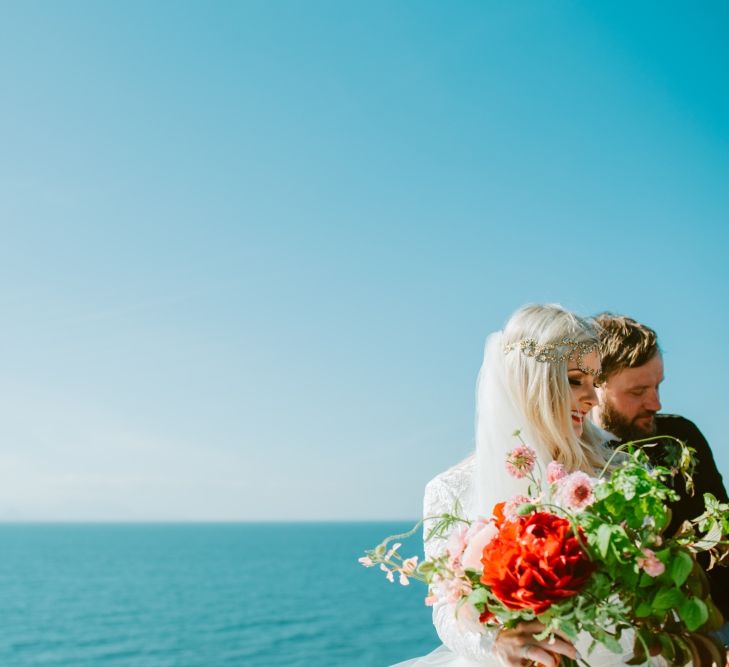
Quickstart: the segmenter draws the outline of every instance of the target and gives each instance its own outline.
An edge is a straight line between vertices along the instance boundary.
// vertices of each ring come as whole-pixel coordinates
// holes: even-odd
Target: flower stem
[[[667,435],[656,436],[627,442],[620,445],[614,449],[612,454],[601,471],[599,478],[602,479],[616,455],[620,452],[623,451],[632,446],[646,443],[657,444],[655,440],[662,439],[673,440],[682,445],[684,444],[681,440],[673,436]]]

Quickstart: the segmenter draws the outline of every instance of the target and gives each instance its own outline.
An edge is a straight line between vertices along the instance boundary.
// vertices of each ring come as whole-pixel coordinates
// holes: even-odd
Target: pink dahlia
[[[529,474],[533,469],[536,462],[536,454],[533,449],[526,445],[520,445],[512,450],[507,456],[506,461],[506,469],[509,474],[516,478],[522,478]]]
[[[564,505],[573,510],[581,510],[593,503],[595,499],[593,492],[593,484],[591,478],[583,472],[578,471],[570,474],[561,480],[561,499]]]
[[[551,461],[547,466],[547,481],[551,484],[556,482],[564,478],[567,474],[564,468],[564,466],[556,461]]]

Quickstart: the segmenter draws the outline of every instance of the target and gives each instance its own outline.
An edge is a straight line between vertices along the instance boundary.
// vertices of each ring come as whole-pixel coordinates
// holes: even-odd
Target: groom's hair
[[[607,379],[613,374],[627,368],[642,366],[660,352],[656,332],[652,329],[626,316],[615,315],[607,312],[597,315],[594,319],[598,329],[602,372],[602,378]]]

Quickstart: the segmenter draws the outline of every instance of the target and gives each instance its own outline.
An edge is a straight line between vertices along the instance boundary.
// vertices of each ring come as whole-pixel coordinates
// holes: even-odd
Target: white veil
[[[521,442],[513,433],[520,429],[522,439],[536,451],[539,463],[544,471],[547,461],[544,448],[534,437],[525,417],[520,411],[507,381],[506,358],[501,330],[488,336],[485,347],[483,364],[478,377],[476,396],[476,457],[474,471],[474,488],[473,501],[477,506],[469,508],[469,516],[490,516],[495,503],[508,500],[515,495],[527,493],[528,480],[514,478],[507,473],[505,462],[508,453]]]

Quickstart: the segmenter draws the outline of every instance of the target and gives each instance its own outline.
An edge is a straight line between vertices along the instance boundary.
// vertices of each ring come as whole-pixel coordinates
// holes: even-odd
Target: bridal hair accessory
[[[556,363],[566,361],[574,357],[580,371],[595,376],[599,375],[601,371],[585,366],[583,359],[587,355],[595,351],[598,346],[594,343],[582,342],[566,337],[558,343],[547,343],[540,345],[534,338],[529,338],[504,346],[505,355],[518,348],[525,356],[533,358],[539,362],[549,362]]]

